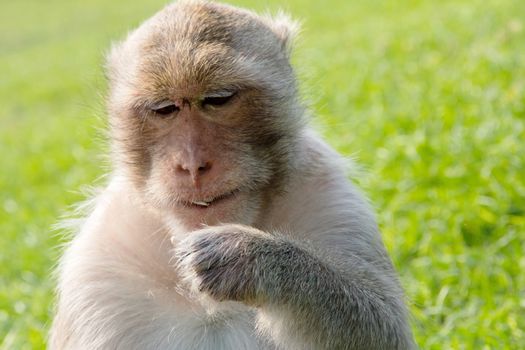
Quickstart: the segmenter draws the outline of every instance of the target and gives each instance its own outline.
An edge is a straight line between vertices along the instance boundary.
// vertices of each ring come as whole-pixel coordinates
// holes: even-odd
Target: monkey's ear
[[[282,48],[284,52],[288,55],[291,53],[292,47],[295,39],[300,31],[300,22],[293,19],[283,11],[279,11],[276,15],[266,15],[263,17],[266,23],[274,33],[281,42]]]

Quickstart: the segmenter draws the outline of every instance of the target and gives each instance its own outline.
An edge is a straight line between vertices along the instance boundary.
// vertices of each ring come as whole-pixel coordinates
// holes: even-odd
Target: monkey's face
[[[134,146],[144,149],[145,153],[140,156],[145,158],[138,167],[139,175],[135,174],[135,179],[151,203],[167,212],[171,213],[188,226],[195,227],[202,223],[211,224],[234,221],[250,223],[256,214],[265,188],[273,181],[274,173],[284,164],[277,164],[278,159],[272,159],[271,148],[278,141],[275,136],[263,135],[249,122],[258,112],[251,104],[256,94],[248,90],[227,88],[210,90],[194,95],[189,93],[154,103],[148,106],[149,111],[144,110],[138,113],[142,119],[142,134],[147,135],[142,144]]]
[[[263,93],[246,87],[236,89],[229,87],[206,89],[201,93],[182,92],[172,97],[154,100],[126,115],[121,131],[125,140],[121,145],[122,158],[127,159],[128,173],[151,204],[173,214],[189,226],[194,227],[202,223],[213,224],[220,222],[237,222],[252,223],[264,195],[272,188],[276,189],[287,170],[289,147],[292,140],[272,119],[277,117],[264,114],[269,112],[265,105]]]
[[[300,123],[301,109],[296,99],[295,80],[282,41],[267,23],[249,13],[221,5],[206,3],[177,3],[161,12],[131,35],[126,42],[114,49],[109,60],[111,91],[109,104],[114,152],[118,169],[121,173],[130,178],[149,203],[177,219],[188,227],[225,222],[253,223],[264,198],[279,190],[289,170]]]

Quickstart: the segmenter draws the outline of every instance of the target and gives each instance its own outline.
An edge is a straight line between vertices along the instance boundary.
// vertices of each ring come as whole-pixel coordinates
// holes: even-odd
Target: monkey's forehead
[[[279,88],[277,79],[282,83],[294,78],[281,39],[271,26],[271,22],[251,12],[226,5],[207,2],[183,1],[167,6],[129,35],[123,43],[114,47],[108,58],[108,74],[114,88],[123,82],[127,85],[140,86],[140,90],[149,90],[158,91],[162,88],[178,89],[196,85],[204,86],[220,82],[224,85],[248,84],[252,83],[260,85],[267,81],[270,88]]]

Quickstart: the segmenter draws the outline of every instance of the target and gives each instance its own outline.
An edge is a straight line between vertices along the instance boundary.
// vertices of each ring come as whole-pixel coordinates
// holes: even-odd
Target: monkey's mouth
[[[200,209],[205,209],[209,208],[234,197],[240,191],[237,189],[232,191],[231,191],[213,198],[204,200],[197,200],[185,202],[184,205],[188,207]]]

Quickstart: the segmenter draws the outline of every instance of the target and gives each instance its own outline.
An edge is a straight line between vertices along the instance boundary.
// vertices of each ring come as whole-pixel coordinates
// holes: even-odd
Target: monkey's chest
[[[174,328],[174,333],[171,337],[177,345],[174,347],[177,349],[213,350],[264,349],[272,349],[274,348],[261,338],[255,328],[255,314],[252,310],[238,303],[229,303],[221,303],[217,305],[193,308],[191,313],[185,313],[184,317],[178,319],[179,325]]]

